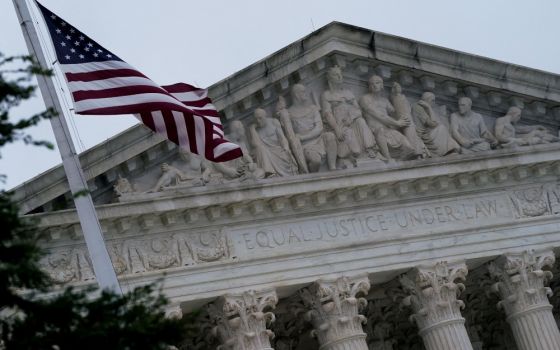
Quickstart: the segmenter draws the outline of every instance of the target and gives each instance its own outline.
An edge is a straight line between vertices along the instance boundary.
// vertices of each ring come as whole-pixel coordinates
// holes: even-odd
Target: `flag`
[[[44,18],[55,49],[57,59],[64,74],[73,100],[75,113],[89,115],[134,114],[144,125],[178,145],[211,161],[220,162],[231,160],[242,156],[241,147],[225,139],[223,129],[218,113],[207,94],[206,90],[184,83],[165,86],[160,86],[117,56],[38,3],[37,4]]]

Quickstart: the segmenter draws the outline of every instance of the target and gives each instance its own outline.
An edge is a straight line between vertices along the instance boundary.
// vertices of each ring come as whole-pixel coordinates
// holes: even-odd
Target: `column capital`
[[[560,334],[552,313],[552,306],[547,298],[553,293],[550,288],[545,286],[552,277],[552,272],[543,270],[544,267],[553,265],[555,260],[554,252],[550,249],[541,249],[539,250],[528,250],[517,253],[507,253],[492,262],[488,266],[490,274],[497,282],[491,287],[493,291],[499,293],[501,301],[497,304],[499,308],[503,308],[507,316],[506,320],[510,324],[517,346],[521,350],[553,350],[560,349]]]
[[[450,263],[443,261],[427,266],[420,266],[399,278],[404,290],[410,294],[403,300],[403,304],[407,306],[412,306],[415,313],[411,316],[411,320],[415,321],[420,329],[421,334],[426,327],[435,325],[440,322],[448,320],[451,318],[462,318],[460,311],[465,307],[463,301],[456,299],[466,287],[461,282],[465,281],[468,270],[464,262],[456,262]]]
[[[214,335],[219,337],[222,343],[222,348],[228,348],[238,350],[250,350],[271,349],[270,340],[275,334],[266,327],[275,321],[275,315],[267,310],[274,309],[278,302],[278,298],[274,289],[268,289],[259,291],[251,290],[236,294],[227,294],[219,298],[209,310],[210,317],[216,325],[213,330]]]
[[[365,316],[359,314],[360,310],[368,304],[364,297],[357,297],[361,293],[366,296],[370,287],[370,282],[367,274],[350,277],[345,276],[334,279],[320,279],[308,287],[302,289],[299,293],[301,300],[306,311],[305,316],[307,320],[312,322],[314,329],[311,334],[316,337],[321,345],[321,349],[344,349],[345,344],[354,349],[368,349],[365,341],[366,335],[363,331],[362,325],[366,320]]]
[[[419,334],[423,339],[426,350],[442,350],[446,349],[469,350],[473,349],[464,324],[465,320],[461,315],[461,311],[464,307],[463,301],[456,299],[466,287],[461,282],[465,281],[468,270],[464,262],[456,262],[450,263],[443,261],[427,266],[420,266],[400,277],[400,282],[404,289],[409,295],[402,300],[404,305],[411,306],[414,312],[410,319],[418,325]]]
[[[491,275],[497,282],[492,285],[491,290],[499,294],[502,300],[498,303],[498,307],[503,309],[509,317],[513,317],[519,313],[540,306],[551,307],[547,297],[552,295],[552,290],[544,285],[553,277],[551,271],[543,271],[544,266],[552,267],[555,261],[555,256],[552,250],[548,249],[542,250],[527,250],[522,252],[512,253],[506,253],[494,261],[488,264],[488,269]]]

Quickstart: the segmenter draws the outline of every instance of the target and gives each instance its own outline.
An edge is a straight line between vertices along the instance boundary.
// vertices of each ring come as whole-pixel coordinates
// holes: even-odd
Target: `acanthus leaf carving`
[[[357,349],[367,349],[364,332],[362,326],[366,322],[366,318],[359,313],[367,306],[367,301],[359,295],[367,295],[370,285],[367,275],[349,277],[344,276],[333,280],[318,280],[309,287],[300,290],[299,295],[306,312],[306,317],[313,325],[312,336],[316,336],[323,349],[341,349],[345,346]]]
[[[271,348],[270,339],[274,337],[273,332],[268,328],[275,319],[274,314],[268,310],[275,308],[278,302],[278,298],[274,290],[263,290],[259,291],[251,290],[238,294],[227,294],[221,298],[211,307],[213,311],[210,316],[216,326],[214,327],[213,334],[219,338],[222,344],[221,348],[228,348],[238,350],[259,350]]]

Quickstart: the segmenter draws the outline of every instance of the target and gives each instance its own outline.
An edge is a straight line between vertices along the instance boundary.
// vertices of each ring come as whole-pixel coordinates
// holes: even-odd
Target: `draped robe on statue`
[[[269,118],[267,125],[257,129],[255,125],[252,125],[250,130],[253,143],[255,147],[255,158],[258,165],[265,171],[266,177],[275,176],[289,176],[297,174],[297,165],[293,156],[287,149],[288,142],[283,133],[279,121]]]

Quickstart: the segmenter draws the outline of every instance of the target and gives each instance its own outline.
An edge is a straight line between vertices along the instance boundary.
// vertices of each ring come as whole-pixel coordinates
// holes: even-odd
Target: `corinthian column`
[[[416,268],[408,274],[401,277],[400,282],[409,295],[404,299],[403,303],[408,306],[412,306],[414,313],[411,318],[419,328],[419,333],[427,350],[473,350],[464,324],[465,320],[461,315],[460,309],[464,308],[464,303],[456,298],[465,288],[462,283],[455,283],[456,280],[464,281],[468,270],[464,263],[449,264],[445,262],[439,262],[433,266]]]
[[[549,250],[541,251],[526,251],[522,253],[506,254],[489,265],[490,274],[499,281],[493,285],[492,289],[500,295],[501,300],[498,304],[498,308],[503,308],[507,316],[506,320],[510,325],[519,350],[560,350],[560,334],[552,313],[552,306],[547,298],[553,293],[546,285],[552,276],[552,272],[541,270],[545,266],[552,266],[555,260],[553,252]]]
[[[360,308],[367,305],[366,299],[356,296],[360,293],[367,294],[370,284],[367,274],[359,276],[351,277],[343,277],[332,280],[318,280],[311,286],[300,291],[300,295],[304,305],[307,310],[306,315],[307,320],[312,322],[314,329],[311,335],[317,337],[321,350],[368,350],[366,336],[361,325],[367,320],[364,316],[359,314]]]
[[[272,349],[270,342],[270,338],[274,336],[273,332],[267,329],[268,325],[276,319],[272,312],[264,312],[268,308],[272,309],[277,305],[278,300],[275,290],[270,290],[256,291],[252,290],[239,294],[228,294],[220,298],[214,307],[209,309],[211,319],[216,326],[213,330],[213,334],[219,338],[222,344],[219,348],[238,350],[257,350]]]

